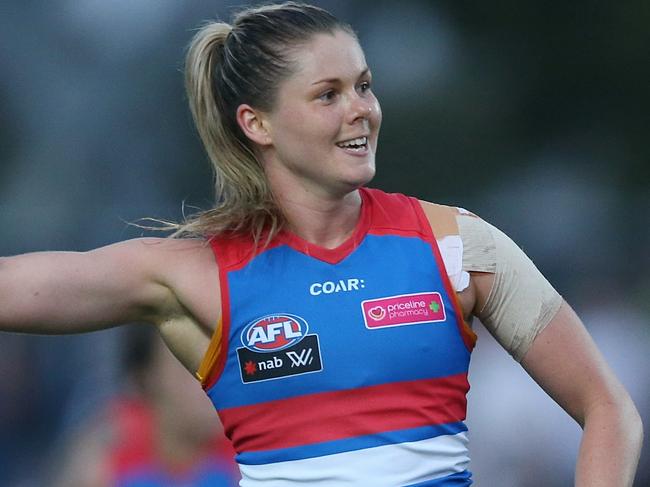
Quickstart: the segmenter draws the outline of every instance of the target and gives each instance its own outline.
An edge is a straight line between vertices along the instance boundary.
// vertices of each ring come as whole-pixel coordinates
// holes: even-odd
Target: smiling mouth
[[[365,137],[360,137],[337,143],[336,145],[341,148],[347,151],[356,152],[360,153],[365,151],[368,147],[368,138],[364,136]]]

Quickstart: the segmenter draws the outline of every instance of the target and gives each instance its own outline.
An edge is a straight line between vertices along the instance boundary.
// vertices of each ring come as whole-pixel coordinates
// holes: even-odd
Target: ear
[[[245,135],[259,146],[267,146],[271,144],[272,140],[267,129],[267,122],[263,113],[246,104],[242,104],[237,108],[236,115],[236,119],[238,124]]]

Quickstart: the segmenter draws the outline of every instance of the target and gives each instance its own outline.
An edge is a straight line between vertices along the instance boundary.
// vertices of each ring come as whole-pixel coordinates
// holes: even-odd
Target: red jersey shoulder
[[[370,233],[377,234],[384,234],[415,235],[427,238],[431,233],[429,225],[417,199],[400,193],[387,193],[377,189],[363,188],[367,200],[370,204],[372,210]]]

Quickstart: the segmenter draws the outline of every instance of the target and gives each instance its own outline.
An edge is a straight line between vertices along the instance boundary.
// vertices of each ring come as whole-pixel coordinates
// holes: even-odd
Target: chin
[[[359,182],[358,186],[363,186],[367,184],[374,178],[376,171],[374,160],[366,166],[363,171],[360,171],[359,178]]]
[[[372,167],[368,167],[365,171],[355,171],[355,174],[351,175],[346,179],[344,183],[346,187],[348,193],[356,190],[366,185],[371,182],[375,175],[375,170],[374,165]]]

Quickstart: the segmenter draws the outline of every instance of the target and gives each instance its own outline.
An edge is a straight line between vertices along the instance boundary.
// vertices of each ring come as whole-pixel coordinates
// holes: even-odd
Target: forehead
[[[306,44],[302,46],[294,53],[295,71],[288,81],[297,84],[310,84],[325,79],[356,79],[363,70],[367,68],[364,54],[356,38],[347,32],[339,30],[331,34],[325,33],[316,35]]]

